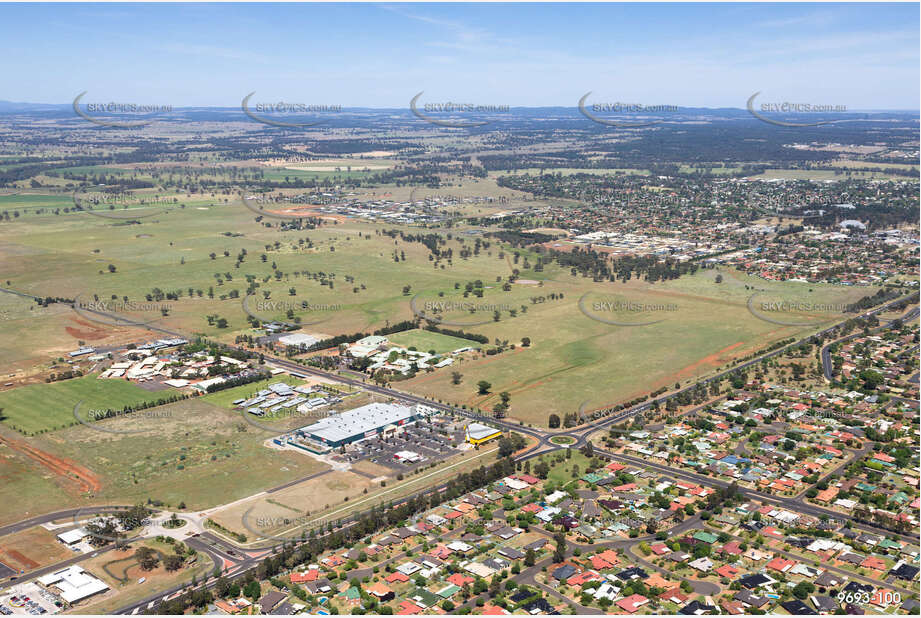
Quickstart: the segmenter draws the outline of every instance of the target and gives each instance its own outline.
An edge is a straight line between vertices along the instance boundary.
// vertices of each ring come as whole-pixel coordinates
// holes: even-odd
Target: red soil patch
[[[38,449],[23,441],[0,436],[0,442],[5,444],[30,458],[59,476],[78,483],[83,491],[96,493],[102,488],[102,484],[96,475],[86,468],[77,464],[73,461],[55,456]]]
[[[32,375],[19,378],[11,378],[0,386],[0,392],[13,389],[32,384],[45,383],[46,380],[44,375]],[[7,383],[11,383],[11,386],[6,386]]]
[[[69,326],[64,328],[68,335],[69,335],[75,339],[82,340],[96,340],[104,338],[105,335],[94,332],[86,331],[82,331]]]
[[[80,340],[98,340],[103,339],[109,334],[108,329],[104,329],[87,321],[75,317],[71,317],[72,321],[86,329],[86,330],[81,329],[71,326],[65,326],[65,331],[74,338]]]
[[[40,566],[40,564],[29,558],[16,550],[8,550],[0,549],[0,553],[4,554],[27,570],[31,570]]]

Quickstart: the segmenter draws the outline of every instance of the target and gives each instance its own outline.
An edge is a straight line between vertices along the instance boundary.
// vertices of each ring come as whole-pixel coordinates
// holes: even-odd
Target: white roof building
[[[60,592],[60,596],[70,604],[109,589],[108,585],[96,578],[88,574],[79,565],[73,565],[68,568],[39,578],[39,583],[45,586],[55,586]]]
[[[373,335],[361,339],[355,342],[355,345],[364,346],[378,347],[387,343],[388,343],[388,339],[383,336],[379,336]]]
[[[414,562],[406,562],[396,568],[397,571],[403,574],[408,576],[413,574],[422,569],[420,565]]]
[[[71,530],[58,534],[57,537],[60,541],[68,545],[71,545],[79,542],[88,535],[87,531],[83,527]]]
[[[526,482],[510,477],[505,477],[502,482],[508,487],[513,490],[518,491],[525,489],[530,486]]]
[[[474,440],[482,440],[502,432],[498,429],[484,424],[474,422],[467,425],[465,429],[468,438]]]
[[[207,390],[210,386],[223,383],[226,378],[219,376],[216,377],[202,381],[192,385],[192,389],[193,388],[202,392],[207,392]]]
[[[484,578],[490,578],[496,571],[496,570],[480,562],[472,562],[472,561],[462,566],[464,569],[469,572]]]
[[[401,405],[380,403],[372,403],[345,412],[331,415],[313,424],[303,427],[299,431],[303,432],[320,441],[336,446],[344,442],[369,437],[388,425],[401,425],[413,419],[415,412],[413,408]]]
[[[866,225],[858,220],[843,220],[839,225],[839,227],[844,228],[854,228],[862,230],[866,230]]]
[[[561,509],[554,507],[546,507],[541,511],[536,514],[536,517],[545,523],[550,521],[557,515],[561,513]]]
[[[461,553],[466,553],[472,550],[473,546],[466,543],[462,541],[457,540],[450,543],[445,546],[453,551]]]
[[[285,335],[279,338],[278,342],[285,346],[298,347],[308,347],[320,341],[317,338],[307,334],[301,333],[292,333],[294,334]]]

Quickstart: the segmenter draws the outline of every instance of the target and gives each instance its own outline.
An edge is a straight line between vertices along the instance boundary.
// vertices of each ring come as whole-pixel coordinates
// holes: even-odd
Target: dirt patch
[[[384,476],[388,477],[393,475],[393,471],[389,468],[371,462],[362,460],[352,465],[352,472],[365,476],[372,479]]]
[[[245,534],[251,541],[262,535],[276,535],[289,528],[297,521],[297,516],[293,515],[291,509],[299,510],[301,517],[309,518],[313,514],[332,508],[349,506],[345,499],[360,499],[363,490],[372,486],[371,479],[353,472],[331,471],[324,475],[306,480],[267,496],[261,496],[236,503],[211,516],[216,522],[233,531]]]
[[[93,331],[82,331],[72,327],[68,326],[64,328],[66,333],[75,339],[82,340],[96,340],[101,339],[105,336]]]
[[[43,566],[53,564],[75,555],[57,539],[55,533],[38,526],[4,536],[0,545],[0,560],[17,568],[28,571]]]
[[[126,340],[130,341],[136,338],[138,332],[147,332],[142,326],[137,328],[122,326],[96,324],[88,320],[81,318],[75,313],[68,319],[78,326],[65,326],[65,331],[77,340],[99,342],[104,340],[119,345]]]
[[[37,448],[21,440],[0,436],[0,442],[25,455],[58,476],[79,484],[82,491],[95,493],[101,490],[102,484],[96,475],[86,468],[70,460],[58,457]]]
[[[8,564],[12,561],[16,563],[24,569],[28,571],[36,568],[40,566],[40,564],[24,555],[19,551],[12,549],[4,549],[0,548],[0,555],[6,556],[4,562]]]
[[[70,320],[77,324],[82,328],[71,326],[65,326],[65,331],[74,338],[79,340],[96,341],[103,339],[109,334],[109,328],[104,329],[87,321],[72,316]]]
[[[18,378],[11,378],[4,382],[0,386],[0,392],[13,389],[32,384],[46,383],[46,376],[42,374],[40,375],[31,375]]]

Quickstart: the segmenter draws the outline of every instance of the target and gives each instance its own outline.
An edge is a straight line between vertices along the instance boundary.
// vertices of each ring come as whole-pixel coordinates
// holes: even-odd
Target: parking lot
[[[56,597],[32,582],[28,582],[13,587],[5,591],[0,597],[0,615],[47,615],[57,613],[61,609],[55,604],[60,602]]]
[[[400,433],[394,433],[371,438],[347,446],[345,454],[336,455],[335,459],[351,463],[366,461],[387,467],[397,472],[409,472],[423,466],[446,459],[457,452],[457,448],[450,446],[464,444],[464,433],[462,429],[456,430],[446,435],[440,432],[438,426],[425,422],[401,426]],[[394,456],[402,452],[412,452],[420,457],[415,461],[400,461]]]

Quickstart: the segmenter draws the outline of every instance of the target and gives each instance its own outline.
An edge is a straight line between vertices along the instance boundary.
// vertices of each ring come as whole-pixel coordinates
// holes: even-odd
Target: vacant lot
[[[44,566],[50,565],[74,556],[73,552],[65,547],[56,537],[55,533],[40,527],[35,527],[0,538],[0,561],[14,568],[29,571]]]
[[[213,519],[230,530],[245,534],[250,542],[278,537],[300,538],[301,531],[345,519],[351,512],[366,510],[379,503],[397,499],[437,484],[480,466],[488,465],[496,460],[497,448],[488,445],[479,450],[466,451],[440,463],[435,468],[422,470],[417,474],[408,475],[402,480],[387,479],[385,486],[373,482],[366,476],[350,472],[333,471],[278,492],[244,501],[216,514]],[[367,471],[369,465],[363,465],[358,468]]]
[[[715,271],[710,270],[664,283],[650,284],[643,282],[595,284],[549,268],[543,273],[526,273],[527,278],[544,278],[544,285],[531,294],[563,293],[563,298],[530,305],[527,312],[475,327],[476,332],[514,343],[527,335],[530,345],[491,356],[482,354],[462,359],[451,367],[463,375],[461,384],[453,384],[450,371],[422,374],[399,384],[401,388],[470,407],[491,409],[503,391],[511,393],[510,415],[542,426],[550,413],[576,412],[584,402],[589,410],[626,401],[655,389],[701,377],[769,345],[773,341],[804,334],[829,323],[838,315],[807,315],[800,326],[786,326],[759,319],[747,309],[755,285],[771,298],[779,296],[791,300],[808,298],[817,303],[851,302],[876,290],[785,283],[771,284],[758,280],[724,278],[723,283],[715,283]],[[488,395],[479,394],[477,384],[484,380],[492,385]],[[623,309],[626,302],[649,310]],[[786,321],[801,324],[800,315]],[[607,312],[604,302],[617,309]]]
[[[127,504],[157,499],[174,508],[182,502],[190,509],[203,509],[246,497],[267,488],[306,476],[323,469],[323,465],[311,458],[297,453],[276,451],[262,445],[268,434],[244,422],[238,413],[192,399],[159,408],[157,417],[122,417],[103,421],[100,425],[108,429],[130,433],[112,433],[80,425],[32,438],[21,438],[43,451],[75,462],[91,470],[100,481],[101,488],[93,494],[77,491],[61,491],[74,482],[59,477],[41,465],[7,449],[0,449],[7,462],[0,469],[4,482],[0,484],[0,497],[9,498],[0,502],[0,522],[16,521],[25,516],[21,504],[35,505],[35,514],[63,508],[93,504]]]

